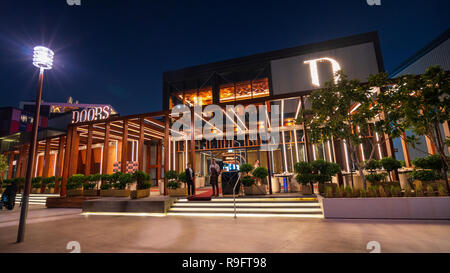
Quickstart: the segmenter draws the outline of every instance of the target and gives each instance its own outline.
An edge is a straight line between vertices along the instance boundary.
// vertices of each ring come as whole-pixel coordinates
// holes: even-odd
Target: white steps
[[[59,196],[59,194],[30,194],[29,197],[29,204],[41,205],[45,205],[48,197],[52,197]],[[21,194],[17,194],[15,200],[16,204],[21,202],[22,199],[22,195]]]
[[[253,198],[243,197],[238,197],[236,200],[236,213],[237,217],[285,217],[308,218],[323,218],[322,208],[315,197],[257,197]],[[173,216],[207,216],[230,217],[234,217],[234,203],[233,198],[214,198],[210,201],[189,201],[185,198],[180,198],[173,204],[167,214]]]

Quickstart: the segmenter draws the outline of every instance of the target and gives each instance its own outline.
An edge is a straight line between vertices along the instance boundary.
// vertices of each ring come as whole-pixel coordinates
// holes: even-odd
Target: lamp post
[[[22,204],[18,231],[17,242],[18,243],[22,242],[24,239],[26,220],[28,208],[29,196],[31,185],[33,167],[35,162],[36,149],[37,145],[37,136],[39,123],[40,109],[41,100],[42,94],[43,80],[44,70],[51,69],[52,67],[54,54],[52,50],[42,46],[34,47],[33,61],[33,65],[40,69],[39,78],[38,89],[36,97],[35,108],[32,133],[28,158],[27,163],[26,179],[22,196]]]

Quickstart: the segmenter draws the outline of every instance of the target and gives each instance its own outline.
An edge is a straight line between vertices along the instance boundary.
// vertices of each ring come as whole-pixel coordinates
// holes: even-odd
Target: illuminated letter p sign
[[[317,62],[323,62],[327,61],[331,63],[333,72],[334,82],[337,83],[339,79],[339,76],[335,76],[336,72],[340,70],[341,70],[341,68],[338,62],[334,59],[325,57],[326,58],[322,58],[304,61],[305,64],[309,64],[310,68],[312,84],[315,86],[320,86],[319,77],[318,75]]]

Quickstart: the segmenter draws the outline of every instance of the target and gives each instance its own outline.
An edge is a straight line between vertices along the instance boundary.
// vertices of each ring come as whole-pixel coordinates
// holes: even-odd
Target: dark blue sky
[[[366,0],[256,1],[232,0],[222,1],[168,0],[162,1],[140,0],[81,0],[81,6],[68,6],[65,0],[2,0],[0,4],[0,89],[2,93],[0,106],[18,106],[19,100],[34,100],[37,84],[37,70],[31,64],[32,47],[39,44],[51,47],[55,52],[55,68],[46,74],[43,99],[47,101],[66,101],[69,95],[81,103],[110,103],[123,115],[161,110],[162,78],[163,71],[238,57],[377,30],[380,37],[383,57],[386,70],[390,71],[447,29],[450,24],[450,0],[381,0],[381,6],[368,6]]]

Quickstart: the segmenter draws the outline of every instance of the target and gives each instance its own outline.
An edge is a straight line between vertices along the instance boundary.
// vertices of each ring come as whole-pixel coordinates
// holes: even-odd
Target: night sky
[[[171,70],[316,42],[377,30],[380,37],[382,52],[386,70],[390,71],[446,30],[450,24],[450,0],[381,0],[381,6],[369,6],[365,0],[255,1],[234,0],[220,1],[203,1],[185,0],[181,1],[121,0],[81,0],[81,6],[69,6],[65,0],[0,0],[0,89],[2,93],[0,106],[18,106],[20,100],[34,100],[37,86],[37,69],[31,65],[32,49],[35,45],[48,46],[55,51],[54,69],[46,72],[43,99],[49,102],[65,102],[70,95],[81,103],[101,103],[110,104],[122,115],[158,111],[162,109],[162,72]]]

